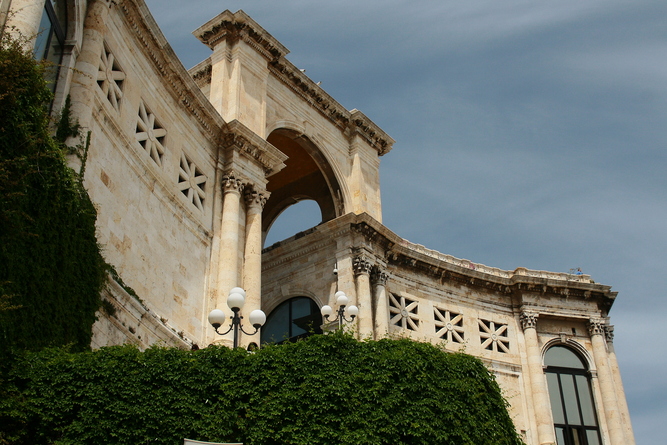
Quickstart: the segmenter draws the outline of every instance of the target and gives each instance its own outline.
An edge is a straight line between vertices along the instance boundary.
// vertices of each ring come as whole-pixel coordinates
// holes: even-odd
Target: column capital
[[[243,181],[232,171],[230,171],[225,173],[221,179],[221,187],[224,193],[235,193],[240,196],[244,188]]]
[[[603,329],[604,329],[605,338],[608,343],[612,343],[613,342],[614,334],[614,326],[612,325],[604,325]]]
[[[520,320],[522,328],[524,331],[528,329],[536,329],[537,324],[537,320],[539,316],[537,312],[530,310],[523,310],[520,316]]]
[[[376,266],[371,267],[371,272],[370,276],[372,284],[386,286],[387,281],[389,276],[385,269]]]
[[[605,335],[605,321],[600,318],[591,318],[587,325],[590,337],[592,337],[595,335],[601,335],[601,336]]]
[[[246,203],[250,208],[257,207],[263,209],[265,204],[268,199],[270,194],[266,191],[255,189],[252,185],[249,187],[246,186],[244,196]]]
[[[372,264],[363,256],[358,256],[353,259],[353,265],[354,275],[356,276],[364,274],[366,275],[370,275]]]

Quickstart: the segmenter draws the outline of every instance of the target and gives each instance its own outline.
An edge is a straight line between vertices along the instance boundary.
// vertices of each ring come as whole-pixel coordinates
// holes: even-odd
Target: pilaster
[[[370,279],[373,289],[374,313],[374,331],[375,339],[378,340],[382,338],[388,334],[389,326],[389,310],[386,292],[386,286],[389,276],[385,269],[378,266],[374,266],[371,271]]]
[[[254,185],[250,184],[246,187],[244,196],[246,205],[246,234],[244,254],[243,277],[243,287],[246,292],[246,299],[243,312],[247,314],[256,309],[261,309],[261,272],[262,226],[261,220],[263,208],[270,194]],[[259,333],[251,336],[244,335],[241,344],[246,346],[251,342],[259,343]]]
[[[106,0],[91,0],[88,4],[84,25],[81,51],[77,58],[71,82],[70,91],[72,118],[77,120],[84,134],[90,129],[93,110],[93,97],[97,88],[96,83],[98,75],[101,54],[104,49],[104,36],[107,30],[106,21],[113,2]]]
[[[542,357],[537,334],[537,321],[539,313],[529,310],[523,310],[520,317],[521,326],[523,330],[525,339],[529,378],[537,427],[537,431],[538,441],[540,445],[555,445],[556,442],[548,394],[548,389],[542,363]]]
[[[607,346],[605,337],[608,332],[614,332],[605,329],[605,320],[597,318],[591,318],[588,324],[588,328],[591,339],[593,354],[596,366],[602,399],[603,407],[610,439],[611,445],[622,445],[627,443],[621,419],[613,374],[607,352]]]
[[[360,338],[373,338],[373,312],[370,282],[370,275],[372,264],[364,255],[358,255],[353,260],[353,269],[355,277],[355,285],[357,296],[357,305],[360,311],[358,319],[359,334]]]

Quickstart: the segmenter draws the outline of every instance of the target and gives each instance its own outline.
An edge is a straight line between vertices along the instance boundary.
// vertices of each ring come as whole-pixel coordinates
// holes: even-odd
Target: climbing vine
[[[192,351],[164,348],[152,348],[142,352],[131,346],[104,348],[95,352],[75,353],[53,350],[26,354],[16,362],[11,381],[16,389],[10,402],[0,403],[0,425],[10,425],[3,439],[15,444],[182,444],[184,438],[217,442],[241,442],[247,445],[274,444],[392,444],[521,445],[495,380],[478,359],[460,353],[452,354],[432,345],[404,339],[359,342],[350,335],[337,333],[332,335],[315,335],[301,342],[266,347],[254,353],[218,347]]]
[[[47,346],[70,344],[76,350],[84,350],[89,347],[95,312],[100,306],[100,292],[105,276],[105,267],[95,235],[96,212],[77,174],[66,165],[64,140],[79,135],[79,130],[69,117],[59,119],[55,139],[51,134],[47,109],[52,97],[44,76],[47,66],[37,62],[15,41],[5,34],[0,44],[0,302],[0,357],[4,357],[11,348],[38,349]],[[84,153],[88,146],[83,141],[78,152]]]

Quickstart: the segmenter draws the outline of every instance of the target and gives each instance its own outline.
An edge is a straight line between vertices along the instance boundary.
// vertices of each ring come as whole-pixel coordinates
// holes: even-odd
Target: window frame
[[[582,362],[582,368],[574,368],[565,366],[545,365],[545,377],[548,382],[548,374],[555,375],[558,388],[558,401],[553,400],[552,388],[548,385],[548,392],[552,408],[555,402],[560,402],[560,408],[563,415],[563,423],[557,423],[552,411],[557,445],[603,445],[600,427],[592,385],[591,374],[586,361],[574,349],[561,345],[552,345],[545,353],[545,361],[550,350],[554,348],[564,348],[575,356]],[[581,393],[588,394],[595,426],[585,424],[585,417],[581,399]],[[563,388],[562,376],[572,376],[575,400],[567,400]],[[576,405],[579,424],[570,422],[568,407],[573,401]],[[580,388],[576,376],[584,376],[587,388]],[[591,433],[595,435],[598,443],[591,443],[588,439]],[[557,433],[562,430],[562,437]],[[578,436],[575,441],[575,434]]]

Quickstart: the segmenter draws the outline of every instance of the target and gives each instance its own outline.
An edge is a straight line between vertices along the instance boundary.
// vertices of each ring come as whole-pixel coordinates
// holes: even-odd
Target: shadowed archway
[[[300,201],[308,199],[316,201],[321,213],[321,223],[331,220],[341,215],[343,207],[341,189],[331,166],[318,147],[306,137],[295,131],[286,129],[277,129],[270,134],[267,140],[290,158],[285,163],[287,167],[269,178],[267,190],[272,194],[264,207],[262,221],[262,230],[265,237],[274,222],[286,208]]]

